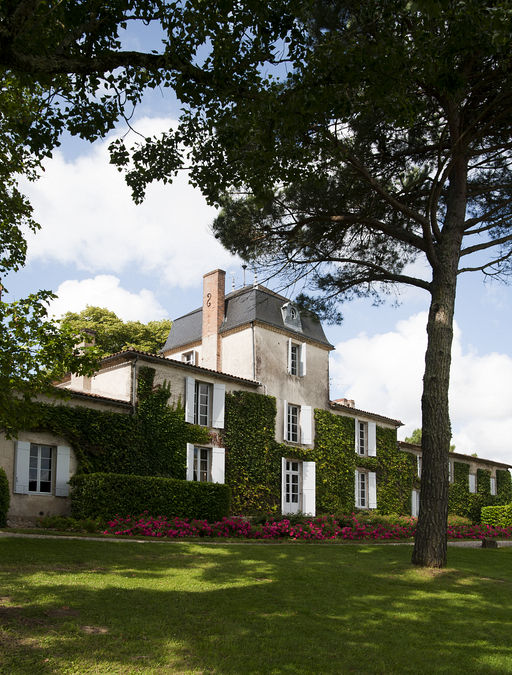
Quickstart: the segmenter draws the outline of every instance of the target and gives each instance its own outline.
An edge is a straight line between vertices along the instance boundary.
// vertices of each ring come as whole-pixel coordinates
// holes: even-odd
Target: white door
[[[301,493],[301,473],[302,463],[298,461],[286,460],[285,471],[285,486],[284,513],[296,513],[301,511],[301,501],[300,497]]]

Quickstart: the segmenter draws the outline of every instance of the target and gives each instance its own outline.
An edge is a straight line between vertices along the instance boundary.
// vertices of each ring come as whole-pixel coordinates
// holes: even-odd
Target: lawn
[[[235,673],[239,674],[352,673],[512,673],[512,549],[449,549],[449,568],[442,571],[423,571],[410,567],[410,545],[269,544],[210,544],[153,542],[0,539],[0,673]]]

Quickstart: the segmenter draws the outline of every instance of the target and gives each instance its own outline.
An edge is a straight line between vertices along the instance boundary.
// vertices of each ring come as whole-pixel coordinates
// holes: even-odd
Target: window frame
[[[192,480],[195,482],[212,482],[212,476],[211,472],[212,466],[212,448],[207,446],[194,446],[194,453],[192,475]],[[201,469],[201,463],[206,460],[206,469]],[[207,477],[204,479],[201,477],[203,474]],[[205,458],[201,457],[204,452]]]
[[[300,430],[300,422],[301,406],[296,404],[288,403],[287,408],[286,437],[285,441],[292,443],[300,443],[300,439],[301,435]],[[292,420],[295,416],[295,422]]]
[[[55,495],[55,468],[57,456],[57,446],[30,442],[29,459],[28,494],[36,495]],[[50,477],[49,481],[42,481],[41,476],[42,471],[49,471]],[[35,468],[37,477],[35,481],[37,489],[31,489],[31,484],[35,480],[30,475]],[[42,449],[50,449],[50,458],[42,458]],[[49,459],[49,468],[42,468],[42,459]],[[50,483],[48,490],[41,490],[41,482]],[[37,461],[36,467],[32,466],[32,460],[34,459],[33,452],[36,448],[37,454],[35,458]]]
[[[356,440],[357,446],[357,454],[360,456],[368,456],[368,422],[359,420],[356,421],[357,427],[357,436]]]
[[[213,386],[209,383],[199,380],[195,380],[194,389],[194,402],[193,406],[194,410],[194,424],[201,426],[211,427],[212,419],[212,410]],[[205,392],[207,397],[206,402],[201,402],[201,396],[205,396]],[[206,406],[206,412],[201,412],[201,406]],[[206,422],[201,420],[206,419]],[[203,392],[200,391],[204,388]]]

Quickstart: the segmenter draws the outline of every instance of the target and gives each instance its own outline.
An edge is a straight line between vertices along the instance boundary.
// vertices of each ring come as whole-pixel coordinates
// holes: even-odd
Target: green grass
[[[0,673],[238,673],[243,674],[346,673],[512,673],[512,549],[449,549],[449,568],[442,571],[421,570],[410,567],[411,546],[217,544],[100,542],[6,538],[0,540]]]

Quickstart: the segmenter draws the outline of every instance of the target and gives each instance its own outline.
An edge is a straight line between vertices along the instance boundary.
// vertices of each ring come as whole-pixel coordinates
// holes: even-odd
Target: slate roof
[[[281,307],[290,300],[263,287],[245,287],[227,295],[225,301],[225,317],[220,329],[221,334],[226,333],[238,327],[249,323],[258,322],[277,328],[296,335],[298,339],[309,339],[326,346],[332,348],[325,335],[320,321],[313,315],[301,312],[301,329],[294,329],[284,323]],[[171,330],[162,352],[174,349],[195,342],[200,342],[202,335],[202,307],[173,321]]]

